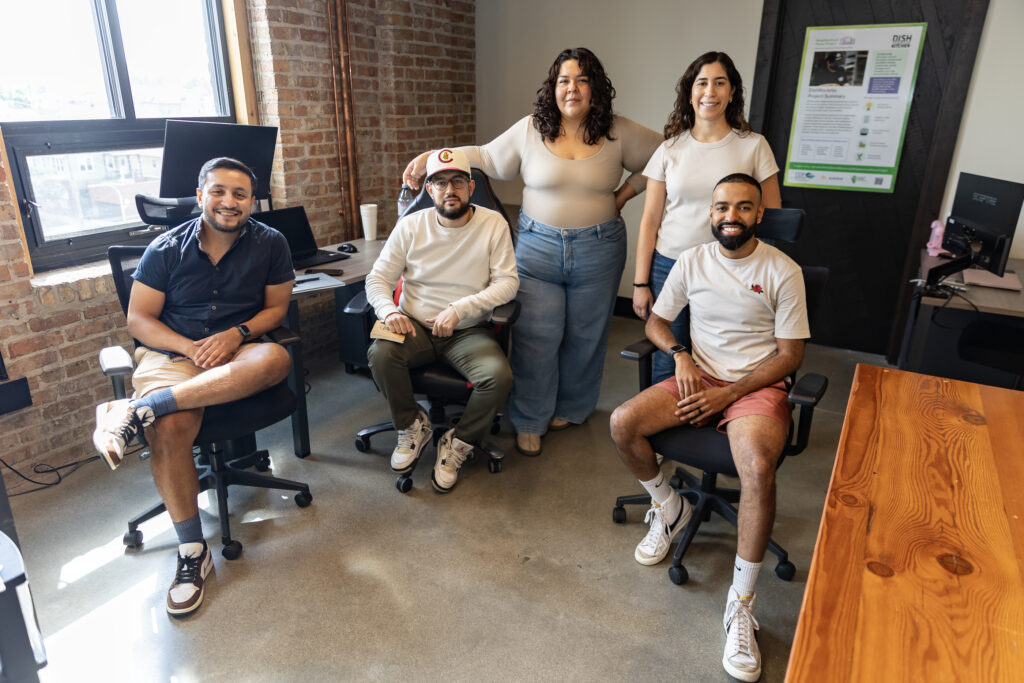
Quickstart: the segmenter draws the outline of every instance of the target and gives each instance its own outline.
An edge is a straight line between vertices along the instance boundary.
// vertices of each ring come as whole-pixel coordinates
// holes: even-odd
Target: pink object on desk
[[[929,256],[952,255],[942,248],[942,244],[945,226],[941,221],[936,220],[931,223],[931,233],[930,238],[926,245]]]

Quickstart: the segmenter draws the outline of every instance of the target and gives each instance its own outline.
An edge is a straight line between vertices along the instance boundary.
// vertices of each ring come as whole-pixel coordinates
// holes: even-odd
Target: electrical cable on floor
[[[35,492],[56,486],[78,469],[83,465],[100,459],[100,456],[96,455],[63,465],[55,467],[45,463],[36,463],[32,469],[33,473],[39,475],[55,475],[56,479],[49,482],[34,479],[24,474],[1,457],[0,465],[6,467],[23,480],[38,485],[34,488],[10,494],[9,497],[15,497]],[[146,447],[140,445],[125,452],[124,457],[126,458],[137,453]],[[69,469],[71,470],[62,474],[61,470]]]

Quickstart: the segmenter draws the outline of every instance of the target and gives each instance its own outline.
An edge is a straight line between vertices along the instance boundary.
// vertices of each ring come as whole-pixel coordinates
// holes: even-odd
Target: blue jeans
[[[540,223],[521,212],[518,224],[519,233],[516,254],[520,284],[517,298],[521,303],[521,314],[513,329],[511,364],[514,378],[509,414],[517,433],[544,434],[553,416],[578,424],[586,420],[597,404],[612,313],[626,257],[626,228],[621,218],[590,227],[564,230]]]
[[[650,278],[653,296],[657,299],[660,294],[671,268],[675,265],[676,261],[665,256],[655,250],[653,256]],[[658,350],[653,357],[653,382],[657,383],[675,375],[675,364],[669,356]],[[679,343],[689,343],[688,318],[681,312],[669,326]]]

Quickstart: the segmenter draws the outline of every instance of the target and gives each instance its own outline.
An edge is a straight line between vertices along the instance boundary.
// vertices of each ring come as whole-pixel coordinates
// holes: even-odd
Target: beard
[[[443,217],[449,220],[456,220],[461,218],[469,212],[470,208],[470,202],[461,203],[457,206],[448,209],[445,205],[445,197],[439,202],[435,202],[435,207],[438,213]]]
[[[234,226],[225,225],[220,221],[220,217],[215,212],[204,211],[203,216],[205,222],[210,226],[219,232],[226,233],[237,233],[246,225],[247,221],[240,221]],[[239,219],[244,214],[239,213]]]
[[[723,221],[717,224],[712,223],[712,232],[717,241],[727,250],[732,251],[737,250],[749,241],[754,235],[756,225],[747,225],[739,221],[733,222]],[[742,227],[742,232],[735,235],[723,235],[722,228],[728,226]]]

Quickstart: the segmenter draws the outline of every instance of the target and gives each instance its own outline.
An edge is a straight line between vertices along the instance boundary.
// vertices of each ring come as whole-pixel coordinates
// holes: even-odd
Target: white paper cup
[[[377,239],[377,210],[378,208],[376,204],[360,204],[360,212],[364,235],[366,240],[372,241]]]

